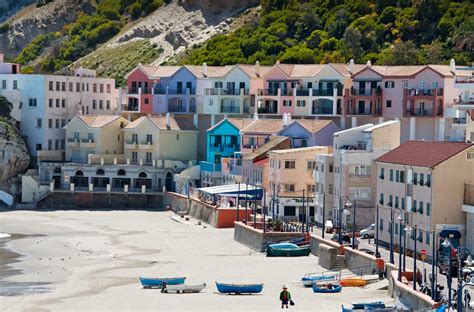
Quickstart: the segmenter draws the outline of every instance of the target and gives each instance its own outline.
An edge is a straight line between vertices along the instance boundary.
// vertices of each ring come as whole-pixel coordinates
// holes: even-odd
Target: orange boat
[[[346,278],[348,279],[344,279],[340,280],[340,285],[344,286],[345,287],[357,287],[364,286],[368,283],[366,280],[358,278]]]

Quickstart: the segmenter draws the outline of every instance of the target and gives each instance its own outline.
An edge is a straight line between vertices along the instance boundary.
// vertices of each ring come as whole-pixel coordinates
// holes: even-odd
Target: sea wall
[[[302,233],[292,232],[269,232],[263,233],[262,229],[254,229],[252,226],[246,225],[242,222],[235,222],[234,231],[234,240],[249,247],[258,251],[263,251],[268,243],[289,240],[303,236]]]

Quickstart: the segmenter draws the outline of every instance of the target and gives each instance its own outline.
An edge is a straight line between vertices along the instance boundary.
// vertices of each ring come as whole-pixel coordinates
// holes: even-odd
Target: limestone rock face
[[[28,168],[30,161],[30,157],[25,143],[18,130],[8,121],[4,119],[0,119],[0,190],[11,193],[11,188],[15,178],[18,174],[23,172]]]

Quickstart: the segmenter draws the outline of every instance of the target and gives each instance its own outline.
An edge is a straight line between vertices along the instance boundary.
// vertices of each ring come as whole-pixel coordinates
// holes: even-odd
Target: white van
[[[375,224],[372,224],[367,228],[360,231],[360,236],[363,238],[373,238],[375,235]]]

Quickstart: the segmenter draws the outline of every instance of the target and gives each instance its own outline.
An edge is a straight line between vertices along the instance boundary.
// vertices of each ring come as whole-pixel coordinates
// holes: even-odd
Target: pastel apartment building
[[[40,156],[45,158],[55,155],[56,159],[62,159],[65,150],[66,140],[64,126],[77,114],[116,114],[118,92],[116,88],[114,79],[96,77],[94,71],[86,70],[81,68],[76,70],[74,76],[44,75],[33,75],[9,73],[0,74],[0,95],[6,97],[13,105],[12,116],[18,123],[20,131],[25,140],[31,156],[36,159]]]
[[[352,216],[340,212],[344,205],[349,200],[355,203],[352,208],[348,209],[351,215],[355,205],[356,213],[356,228],[360,229],[373,223],[375,212],[375,195],[373,191],[376,185],[375,172],[373,165],[373,160],[400,145],[400,121],[388,121],[377,125],[368,124],[334,133],[334,141],[332,153],[319,153],[315,158],[314,168],[315,194],[316,205],[315,221],[319,224],[323,224],[323,209],[325,213],[324,220],[330,219],[338,224],[340,219],[344,227],[352,224]]]
[[[313,172],[315,160],[315,155],[331,153],[332,147],[313,146],[301,148],[273,150],[268,152],[269,158],[269,167],[268,171],[269,187],[267,191],[267,202],[269,206],[269,214],[285,221],[313,221],[315,216],[315,181],[313,177]]]
[[[463,210],[471,207],[466,190],[474,189],[474,145],[468,143],[448,142],[409,141],[376,159],[377,173],[377,199],[379,207],[379,219],[377,223],[379,228],[379,238],[382,244],[388,245],[390,241],[390,234],[393,230],[394,242],[398,245],[399,235],[405,235],[404,224],[400,234],[400,216],[407,221],[410,227],[415,229],[407,239],[407,248],[414,251],[414,240],[417,239],[417,250],[425,249],[432,257],[432,232],[436,231],[436,237],[440,240],[437,244],[441,243],[444,238],[451,236],[460,244],[465,245],[466,241],[466,216]],[[392,225],[391,220],[392,211],[394,216]]]

